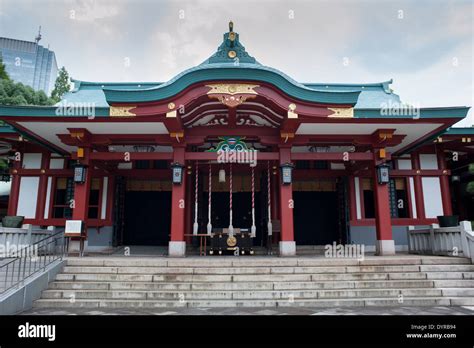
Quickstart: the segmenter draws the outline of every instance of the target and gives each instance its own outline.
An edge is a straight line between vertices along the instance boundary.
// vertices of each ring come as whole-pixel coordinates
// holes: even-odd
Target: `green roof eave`
[[[17,133],[15,129],[11,126],[8,124],[4,123],[4,124],[0,126],[0,134],[15,134]]]
[[[9,125],[15,133],[19,134],[33,143],[37,144],[44,147],[54,153],[60,154],[62,155],[66,155],[69,153],[60,148],[51,146],[47,143],[33,136],[32,136],[26,132],[13,126]]]
[[[405,154],[409,153],[426,144],[433,141],[433,140],[437,138],[445,132],[445,130],[440,130],[440,131],[433,134],[427,138],[421,141],[419,141],[407,148],[402,151],[396,153],[397,156],[401,156]]]
[[[393,82],[393,79],[391,79],[386,81],[373,83],[356,83],[358,84],[352,83],[311,83],[313,82],[301,83],[309,88],[322,90],[328,88],[326,89],[336,88],[342,90],[358,91],[379,89],[383,90],[387,93],[392,93],[390,86]]]
[[[468,136],[470,135],[474,135],[474,126],[472,127],[457,127],[449,128],[442,134],[445,135],[464,135]]]
[[[453,118],[462,119],[466,117],[470,107],[462,106],[460,107],[447,107],[411,109],[407,108],[393,109],[383,109],[379,108],[369,109],[354,109],[354,118],[374,118],[413,119],[425,119],[448,118]]]
[[[69,106],[62,107],[60,106],[0,106],[0,117],[4,116],[33,117],[80,117],[89,116],[91,115],[78,113],[77,110],[72,109],[68,109]],[[94,116],[99,117],[105,117],[109,116],[109,107],[93,107],[94,112]]]
[[[232,64],[205,64],[187,70],[162,85],[153,88],[140,90],[125,90],[103,89],[107,103],[125,103],[148,102],[157,101],[170,98],[192,85],[200,82],[225,80],[252,81],[261,81],[275,86],[288,95],[300,100],[310,102],[327,104],[356,105],[360,91],[316,91],[297,82],[277,70],[257,64],[242,64],[235,66]]]

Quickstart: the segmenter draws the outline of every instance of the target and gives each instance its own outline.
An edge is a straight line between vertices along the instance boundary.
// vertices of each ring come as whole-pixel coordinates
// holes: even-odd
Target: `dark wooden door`
[[[171,191],[127,191],[125,197],[125,220],[124,245],[168,245],[169,239],[171,220]]]

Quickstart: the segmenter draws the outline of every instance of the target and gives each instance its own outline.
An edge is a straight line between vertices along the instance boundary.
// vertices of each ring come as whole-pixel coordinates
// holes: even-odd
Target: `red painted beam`
[[[173,153],[169,152],[170,153],[160,152],[131,152],[127,154],[126,152],[93,152],[89,155],[91,160],[113,160],[125,162],[129,161],[138,160],[173,160]]]
[[[321,160],[344,161],[370,161],[374,159],[374,155],[371,153],[351,152],[347,153],[348,158],[344,158],[344,153],[340,152],[316,152],[312,153],[291,153],[291,160]]]
[[[442,202],[444,215],[453,215],[452,206],[451,195],[449,183],[449,178],[447,174],[446,164],[446,160],[444,151],[442,147],[437,149],[437,155],[438,165],[442,172],[443,170],[446,174],[440,176],[440,185],[442,198]]]
[[[425,212],[424,205],[423,196],[422,177],[418,175],[414,177],[415,202],[417,214],[417,219],[421,219],[425,218]],[[413,152],[411,155],[412,164],[412,168],[416,171],[420,171],[421,173],[420,166],[419,156],[418,152]]]
[[[186,152],[185,155],[185,159],[188,160],[217,160],[217,152]],[[257,155],[257,162],[260,160],[278,160],[279,156],[280,155],[276,152],[258,152]]]

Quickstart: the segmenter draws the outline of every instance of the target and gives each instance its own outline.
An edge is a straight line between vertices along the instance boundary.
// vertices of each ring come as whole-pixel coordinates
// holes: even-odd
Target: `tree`
[[[468,193],[474,194],[474,181],[470,181],[467,185],[466,189]],[[469,173],[474,174],[474,163],[471,163],[469,166]]]
[[[10,79],[6,71],[6,68],[3,62],[2,56],[0,54],[0,79],[4,80],[8,80]]]
[[[26,105],[52,105],[56,102],[52,98],[48,98],[44,91],[35,91],[32,87],[23,85],[22,83],[17,83],[11,80],[4,79],[0,79],[0,105],[11,105],[15,106]]]
[[[67,71],[64,66],[60,69],[60,70],[57,78],[55,82],[55,86],[52,92],[51,97],[55,102],[59,102],[62,96],[70,90],[69,77],[69,75]]]

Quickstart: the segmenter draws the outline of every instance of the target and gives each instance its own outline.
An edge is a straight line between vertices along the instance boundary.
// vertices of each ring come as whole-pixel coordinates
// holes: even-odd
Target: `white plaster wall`
[[[411,202],[412,210],[412,216],[413,218],[417,218],[416,201],[415,190],[414,183],[414,179],[413,177],[409,177],[410,191]]]
[[[412,168],[412,164],[411,159],[398,159],[397,164],[398,162],[398,169],[403,170],[411,170]]]
[[[25,218],[36,218],[36,210],[38,195],[39,177],[21,177],[20,183],[19,198],[18,204],[17,215],[21,216],[25,216]]]
[[[44,219],[47,219],[49,216],[49,210],[51,193],[52,185],[52,177],[48,177],[47,185],[46,198],[44,212]]]
[[[356,212],[357,220],[360,220],[361,218],[361,205],[360,188],[360,184],[359,177],[355,177],[354,179],[354,183],[356,202]]]
[[[437,158],[436,154],[420,154],[420,169],[425,170],[438,169],[438,165]]]
[[[24,153],[23,156],[23,168],[28,169],[40,169],[41,167],[41,162],[42,154],[40,153]]]
[[[64,159],[60,158],[53,159],[53,157],[50,161],[50,169],[63,169],[64,167]]]
[[[440,215],[443,215],[443,210],[441,193],[440,180],[438,177],[423,177],[422,179],[423,197],[425,210],[425,214],[427,218],[435,218]]]
[[[108,177],[104,177],[103,180],[102,200],[101,209],[101,214],[100,218],[102,219],[106,219],[107,205],[108,184]]]
[[[132,169],[132,162],[127,162],[129,163],[119,163],[118,165],[118,169]]]
[[[340,169],[344,170],[345,168],[345,167],[344,163],[330,163],[330,168],[336,170],[340,170]]]

